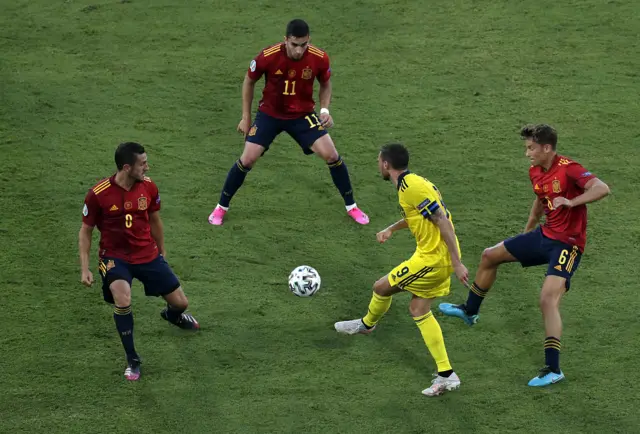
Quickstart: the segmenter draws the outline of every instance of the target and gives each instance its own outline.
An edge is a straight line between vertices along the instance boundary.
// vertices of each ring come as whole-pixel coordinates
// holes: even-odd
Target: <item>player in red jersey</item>
[[[544,320],[546,337],[544,345],[545,353],[545,366],[538,375],[529,381],[529,386],[545,386],[565,379],[559,363],[562,325],[559,307],[562,296],[569,290],[571,277],[578,267],[586,242],[587,213],[586,204],[602,199],[609,194],[609,187],[577,162],[556,153],[557,135],[556,130],[547,125],[528,125],[521,130],[521,136],[526,142],[526,156],[532,161],[529,173],[533,190],[536,195],[524,233],[508,239],[490,248],[485,249],[466,303],[461,305],[442,303],[439,307],[444,314],[461,318],[469,325],[477,323],[480,304],[495,281],[498,268],[502,263],[519,262],[524,267],[547,265],[546,275],[540,295],[540,306]],[[543,215],[547,216],[543,225],[538,225]]]
[[[338,153],[327,129],[334,125],[328,108],[331,98],[331,69],[328,54],[310,44],[309,27],[305,21],[297,19],[288,23],[284,42],[266,48],[252,60],[244,80],[242,93],[243,105],[243,115],[237,129],[245,136],[244,152],[229,171],[221,193],[220,201],[209,216],[209,222],[214,225],[222,225],[232,198],[257,160],[266,152],[276,136],[285,130],[299,145],[305,154],[317,154],[327,162],[333,181],[343,198],[348,215],[360,224],[368,224],[369,217],[359,209],[354,199],[348,171],[346,165]],[[251,109],[255,84],[264,75],[265,85],[254,123],[251,122]],[[315,103],[313,98],[314,82],[317,78],[320,85],[319,96],[321,109],[319,115],[314,111]]]
[[[133,277],[142,282],[146,296],[161,296],[167,301],[167,307],[161,311],[162,318],[183,329],[197,330],[200,326],[193,316],[185,313],[189,303],[178,279],[166,261],[162,221],[159,214],[161,203],[157,185],[145,175],[149,167],[144,147],[138,143],[128,142],[119,145],[115,153],[117,173],[101,181],[88,191],[84,203],[82,225],[79,234],[79,247],[82,272],[81,280],[84,285],[91,286],[94,280],[89,264],[92,233],[95,226],[100,232],[99,261],[98,269],[102,278],[103,299],[114,306],[114,320],[128,360],[124,378],[134,381],[140,377],[140,358],[135,350],[133,336],[133,317],[131,307],[131,285]]]

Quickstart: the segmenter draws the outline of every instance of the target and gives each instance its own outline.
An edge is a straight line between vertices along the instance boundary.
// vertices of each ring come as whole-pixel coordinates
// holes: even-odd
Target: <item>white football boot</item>
[[[436,374],[434,380],[432,380],[432,385],[428,388],[422,391],[423,395],[431,397],[441,395],[447,391],[451,391],[459,388],[461,383],[459,378],[455,372],[448,377],[442,377]]]
[[[353,320],[337,322],[334,325],[337,332],[342,334],[353,335],[360,333],[361,334],[369,334],[374,330],[376,326],[369,328],[366,327],[361,319],[355,319]]]

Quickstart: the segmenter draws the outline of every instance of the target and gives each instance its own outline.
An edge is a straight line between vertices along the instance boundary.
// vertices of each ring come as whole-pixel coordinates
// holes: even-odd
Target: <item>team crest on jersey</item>
[[[552,189],[554,193],[560,193],[561,191],[561,186],[560,181],[556,179],[552,183]]]
[[[252,126],[248,133],[248,136],[255,136],[257,132],[258,127],[254,125],[255,126]]]
[[[113,260],[109,260],[106,265],[106,270],[108,271],[116,266]]]
[[[124,206],[125,210],[129,210],[132,209],[132,203],[130,201],[126,201],[128,202],[125,202]]]
[[[302,78],[306,80],[311,79],[312,77],[312,69],[307,66],[307,67],[303,69],[302,74]]]
[[[288,77],[290,78],[294,78],[296,75],[296,70],[291,69],[291,70],[288,71]]]
[[[141,211],[146,210],[148,206],[147,202],[147,198],[143,196],[143,197],[138,198],[138,209]]]

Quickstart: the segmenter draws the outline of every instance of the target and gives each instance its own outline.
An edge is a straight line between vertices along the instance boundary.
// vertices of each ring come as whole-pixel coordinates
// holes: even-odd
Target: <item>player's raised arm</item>
[[[544,214],[544,206],[540,200],[536,197],[534,200],[530,213],[528,220],[524,229],[524,233],[529,232],[536,228],[541,219]]]

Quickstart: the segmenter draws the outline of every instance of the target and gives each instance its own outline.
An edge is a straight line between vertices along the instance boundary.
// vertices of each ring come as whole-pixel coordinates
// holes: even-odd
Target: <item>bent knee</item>
[[[375,282],[372,288],[373,292],[381,296],[386,296],[390,295],[391,289],[392,289],[385,277]]]
[[[243,166],[248,169],[252,168],[257,161],[263,154],[265,150],[262,146],[254,143],[246,142],[245,144],[245,148],[239,160],[242,165]]]
[[[340,158],[339,154],[338,153],[334,148],[333,150],[322,156],[327,163],[337,163]]]
[[[410,314],[413,318],[417,318],[427,314],[428,313],[430,309],[428,306],[424,306],[420,305],[410,304],[409,309]]]
[[[183,288],[179,288],[164,297],[168,304],[178,309],[186,310],[188,308],[189,304],[188,300],[182,289]]]
[[[513,260],[503,244],[499,244],[499,245],[492,247],[484,249],[481,256],[481,263],[486,266],[496,266],[509,261],[509,260]]]
[[[112,294],[114,302],[117,306],[122,307],[129,306],[131,303],[131,290],[127,283],[123,281],[114,281],[110,286],[110,290]]]
[[[256,162],[258,160],[259,156],[245,156],[245,154],[244,154],[239,158],[240,163],[243,167],[247,169],[251,169]]]
[[[494,264],[496,261],[496,256],[494,252],[493,248],[488,248],[484,249],[481,255],[481,262],[484,264]]]
[[[540,303],[540,308],[542,311],[546,311],[552,309],[554,309],[558,307],[560,298],[558,297],[553,294],[548,294],[542,293],[544,294],[541,294],[539,305]]]

